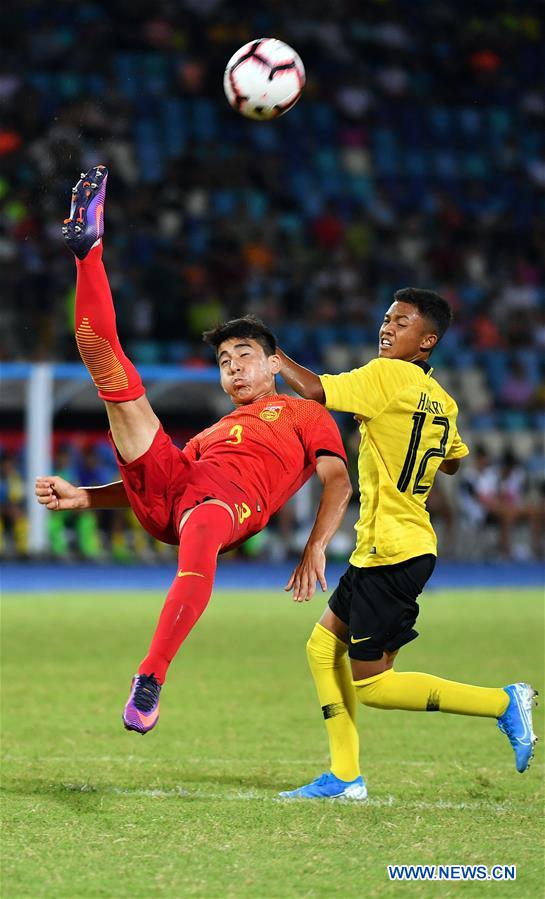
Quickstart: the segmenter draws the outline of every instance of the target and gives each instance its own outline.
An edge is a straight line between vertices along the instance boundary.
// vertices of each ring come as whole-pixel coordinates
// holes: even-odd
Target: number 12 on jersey
[[[442,434],[438,438],[438,446],[433,446],[426,450],[422,458],[416,474],[412,491],[413,494],[425,494],[430,490],[431,484],[421,484],[427,465],[432,457],[445,458],[450,426],[448,418],[443,416],[434,416],[431,423],[442,429]],[[400,476],[396,486],[401,493],[406,491],[411,480],[416,461],[417,454],[427,416],[426,412],[417,411],[412,416],[413,426],[408,449]]]

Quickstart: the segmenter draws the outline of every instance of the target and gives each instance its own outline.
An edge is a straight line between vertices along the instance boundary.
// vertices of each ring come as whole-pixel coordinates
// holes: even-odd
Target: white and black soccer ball
[[[279,40],[271,38],[254,39],[242,47],[232,56],[227,65],[224,76],[224,90],[230,105],[244,116],[256,120],[268,120],[276,118],[291,109],[299,98],[305,84],[305,71],[301,58],[291,47]]]

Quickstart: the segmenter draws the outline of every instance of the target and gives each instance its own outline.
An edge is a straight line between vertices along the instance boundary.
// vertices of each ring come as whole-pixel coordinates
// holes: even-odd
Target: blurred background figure
[[[28,531],[24,500],[25,496],[25,484],[15,457],[11,453],[6,453],[0,457],[0,552],[3,557],[15,556],[24,557],[28,551]]]
[[[499,547],[502,557],[506,559],[527,559],[533,554],[535,558],[542,558],[544,545],[544,518],[543,509],[534,493],[530,491],[529,478],[512,451],[508,449],[504,452],[497,465],[491,469],[488,492],[482,492],[479,498],[486,511],[499,522]],[[527,525],[526,540],[516,543],[517,526],[521,524]]]
[[[68,560],[72,558],[81,558],[98,561],[102,553],[101,543],[96,513],[87,510],[79,513],[64,511],[47,517],[51,551],[53,557]],[[77,461],[74,457],[69,446],[60,446],[54,457],[54,470],[59,476],[75,484],[82,483],[79,474]],[[95,468],[89,469],[89,455],[87,455],[87,465],[84,456],[81,460],[81,469],[92,478],[95,472]],[[87,483],[91,486],[97,483],[94,479]]]
[[[543,559],[545,545],[545,520],[543,500],[543,482],[530,476],[510,449],[506,449],[498,460],[493,462],[484,447],[478,445],[474,450],[472,463],[462,473],[460,488],[460,513],[463,524],[469,529],[471,540],[480,544],[480,552],[490,559],[496,558],[522,560],[530,558]],[[485,534],[492,527],[494,531],[493,541],[487,540]]]

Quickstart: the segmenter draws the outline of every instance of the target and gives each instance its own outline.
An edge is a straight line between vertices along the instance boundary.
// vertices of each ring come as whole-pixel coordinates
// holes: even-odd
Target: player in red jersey
[[[236,410],[190,440],[183,450],[176,447],[163,429],[148,400],[138,372],[124,354],[116,332],[114,305],[102,259],[103,210],[107,170],[100,166],[83,175],[73,191],[72,208],[63,230],[68,244],[76,256],[77,276],[75,320],[77,347],[105,404],[122,481],[96,488],[76,487],[53,475],[36,479],[37,500],[51,510],[131,506],[143,527],[160,541],[179,545],[178,570],[168,594],[148,652],[133,679],[123,717],[125,728],[145,734],[156,725],[159,714],[159,694],[172,659],[204,610],[211,595],[218,556],[264,528],[270,517],[316,472],[323,486],[317,517],[302,556],[287,585],[297,602],[310,599],[318,582],[325,591],[325,548],[343,517],[351,492],[341,437],[332,416],[318,403],[275,393],[275,376],[281,367],[274,336],[260,321],[249,316],[234,320],[206,333],[203,338],[216,349],[222,387],[232,400]]]

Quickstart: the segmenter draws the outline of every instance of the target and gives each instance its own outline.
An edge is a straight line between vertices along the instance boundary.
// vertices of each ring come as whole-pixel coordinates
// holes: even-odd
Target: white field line
[[[325,764],[325,757],[300,759],[267,759],[266,762],[243,760],[239,758],[218,758],[201,756],[168,758],[164,757],[152,762],[147,758],[129,754],[88,756],[71,754],[63,755],[47,756],[47,761],[57,763],[106,763],[156,765],[177,765],[181,764],[200,765],[217,765],[233,767],[237,765],[246,768],[250,766],[259,767],[268,766],[313,765],[320,766]],[[39,762],[43,765],[43,758],[11,754],[2,755],[3,761]],[[404,764],[425,765],[425,762],[404,762]]]
[[[268,759],[264,761],[235,758],[193,757],[160,758],[155,761],[131,754],[86,756],[87,755],[63,755],[47,756],[47,761],[55,763],[90,764],[104,763],[109,764],[141,764],[150,767],[185,764],[192,765],[215,765],[233,767],[238,766],[246,769],[254,767],[260,768],[267,767],[284,766],[288,767],[297,765],[323,767],[327,763],[323,755],[319,758],[291,759]],[[403,767],[426,768],[432,770],[442,766],[444,762],[439,762],[415,760],[403,760]],[[38,762],[43,765],[43,758],[12,754],[2,754],[2,759],[7,762],[22,762],[27,763]],[[399,759],[380,759],[380,766],[399,765]],[[485,766],[478,766],[475,772],[497,772],[499,768],[489,768]],[[544,767],[545,762],[537,762],[533,760],[531,764],[532,770]]]
[[[163,764],[217,765],[233,767],[237,765],[246,768],[250,767],[277,766],[308,765],[322,767],[327,762],[324,756],[317,758],[308,757],[304,759],[268,759],[264,762],[235,758],[193,757],[161,758],[153,762],[146,758],[134,755],[105,755],[91,756],[70,754],[64,755],[47,756],[47,761],[57,763],[111,763],[155,765]],[[42,758],[11,754],[6,754],[1,757],[6,761],[19,761],[24,762],[39,761],[43,763]],[[404,761],[403,766],[410,765],[420,767],[434,767],[435,763],[431,763],[420,761]],[[400,764],[395,760],[384,762],[384,759],[380,764]]]
[[[297,803],[305,802],[305,800],[285,800],[275,796],[270,796],[254,790],[229,792],[223,794],[196,790],[190,790],[177,786],[170,789],[138,789],[113,787],[106,790],[96,790],[101,793],[108,792],[116,795],[163,799],[178,798],[211,801],[259,801]],[[429,810],[484,810],[501,813],[510,811],[511,807],[510,802],[498,803],[481,800],[462,802],[450,802],[440,800],[436,802],[416,801],[401,801],[390,795],[385,798],[377,798],[371,797],[361,803],[373,807],[383,807],[404,809]],[[82,785],[80,792],[86,792],[86,785]],[[74,789],[73,785],[65,784],[67,788]]]

